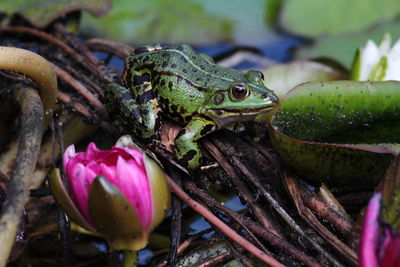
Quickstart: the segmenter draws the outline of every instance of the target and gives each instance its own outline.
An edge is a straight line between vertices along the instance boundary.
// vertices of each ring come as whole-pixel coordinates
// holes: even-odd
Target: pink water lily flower
[[[380,203],[381,195],[380,193],[376,193],[371,199],[365,211],[359,248],[359,266],[364,267],[400,267],[400,233],[395,231],[388,225],[379,222]]]
[[[157,164],[144,154],[136,150],[126,147],[114,147],[110,150],[99,150],[94,143],[90,143],[86,151],[76,153],[73,145],[69,146],[64,153],[63,163],[68,183],[69,194],[59,181],[51,181],[54,194],[65,210],[77,224],[93,232],[105,237],[114,249],[127,249],[135,251],[141,249],[147,244],[148,234],[158,225],[168,212],[170,205],[170,194],[163,172]]]

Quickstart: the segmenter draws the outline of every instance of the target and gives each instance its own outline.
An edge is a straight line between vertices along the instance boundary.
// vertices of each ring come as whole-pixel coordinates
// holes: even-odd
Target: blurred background
[[[400,6],[396,0],[355,0],[351,1],[343,0],[246,0],[152,0],[148,1],[134,0],[112,0],[112,10],[106,15],[100,18],[94,18],[87,13],[83,14],[81,30],[85,36],[98,36],[135,45],[162,43],[188,43],[211,55],[216,55],[237,47],[248,46],[256,48],[271,60],[279,62],[285,62],[294,58],[298,59],[328,57],[335,59],[346,67],[350,66],[355,50],[371,38],[379,42],[385,32],[391,33],[393,40],[397,40],[400,35],[399,18]]]

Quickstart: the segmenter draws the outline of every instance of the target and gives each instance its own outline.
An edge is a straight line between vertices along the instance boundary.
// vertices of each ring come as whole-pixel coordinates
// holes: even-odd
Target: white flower
[[[352,80],[357,80],[362,81],[369,80],[373,81],[394,80],[400,80],[400,38],[391,48],[391,37],[389,34],[385,34],[379,46],[372,40],[368,40],[365,46],[357,51],[353,64],[351,76]]]

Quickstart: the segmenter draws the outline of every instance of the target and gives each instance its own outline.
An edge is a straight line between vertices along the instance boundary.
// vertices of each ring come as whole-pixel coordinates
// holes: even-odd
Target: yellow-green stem
[[[124,260],[123,267],[136,267],[137,265],[137,251],[128,250],[124,250]]]
[[[0,70],[10,70],[20,72],[32,78],[39,86],[41,90],[40,95],[43,103],[44,115],[45,113],[44,123],[45,129],[50,121],[52,111],[54,110],[57,93],[57,79],[52,66],[48,61],[39,55],[28,50],[12,47],[8,47],[0,46]]]

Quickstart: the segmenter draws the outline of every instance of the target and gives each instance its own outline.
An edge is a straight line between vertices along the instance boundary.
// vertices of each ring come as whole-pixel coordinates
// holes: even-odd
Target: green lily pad
[[[82,10],[90,12],[94,16],[98,17],[106,14],[111,9],[111,0],[14,0],[12,1],[3,1],[0,5],[0,13],[4,13],[8,16],[19,14],[36,27],[40,28],[44,28],[58,18],[63,16],[68,13],[75,11]]]
[[[390,33],[394,42],[400,38],[400,22],[395,22],[391,23],[385,23],[366,31],[349,35],[348,34],[326,37],[317,39],[312,46],[301,48],[296,53],[296,58],[305,59],[321,57],[330,57],[340,62],[347,67],[350,68],[352,62],[356,51],[359,47],[363,47],[369,39],[373,40],[377,43],[380,42],[385,33]]]
[[[325,182],[329,185],[356,185],[360,188],[370,188],[380,180],[389,164],[400,149],[400,82],[395,81],[375,82],[329,81],[327,82],[313,82],[300,85],[288,93],[281,101],[271,120],[270,134],[273,145],[287,165],[295,170],[300,174],[307,178]]]
[[[295,61],[290,63],[273,65],[263,70],[262,69],[265,79],[265,84],[280,98],[284,96],[289,90],[302,83],[314,81],[324,81],[346,79],[348,75],[329,66],[317,62],[309,61]]]
[[[285,0],[282,5],[280,21],[283,27],[292,32],[301,35],[312,37],[324,35],[333,35],[351,33],[357,32],[371,27],[383,21],[387,21],[396,17],[400,12],[400,6],[397,0],[383,0],[379,1],[373,0],[327,0],[323,1],[319,0]]]

